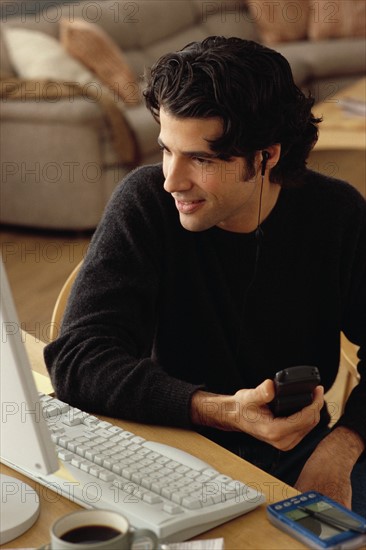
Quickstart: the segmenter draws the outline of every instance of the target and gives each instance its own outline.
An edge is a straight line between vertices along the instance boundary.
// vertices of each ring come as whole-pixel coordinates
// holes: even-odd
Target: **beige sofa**
[[[34,81],[26,82],[26,88],[21,88],[6,37],[7,28],[16,28],[36,30],[59,39],[61,20],[83,20],[98,25],[119,46],[140,87],[139,76],[162,54],[213,34],[239,37],[261,41],[258,24],[243,0],[214,0],[209,2],[201,0],[105,0],[101,2],[90,2],[86,0],[70,5],[55,6],[33,17],[17,11],[1,21],[1,60],[3,92],[9,76],[13,77],[18,96],[4,94],[1,100],[0,123],[1,170],[2,174],[0,217],[1,223],[35,227],[80,230],[93,229],[98,222],[112,191],[123,176],[134,166],[158,161],[160,156],[156,140],[158,133],[157,125],[142,103],[136,104],[123,101],[119,95],[109,93],[105,84],[93,76],[92,80],[109,96],[109,112],[104,103],[85,93],[69,95],[60,93],[66,81],[60,74],[57,80],[59,86],[51,95],[37,92]],[[364,74],[366,66],[365,53],[365,40],[361,38],[340,38],[311,41],[306,39],[280,43],[276,46],[290,61],[296,81],[303,89],[311,89],[318,100]],[[123,127],[123,133],[115,140],[116,127]]]

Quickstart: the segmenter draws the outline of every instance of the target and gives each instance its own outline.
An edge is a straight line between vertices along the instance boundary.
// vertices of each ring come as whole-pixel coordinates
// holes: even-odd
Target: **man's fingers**
[[[320,411],[324,405],[324,390],[323,386],[318,386],[314,389],[313,396],[313,402],[302,410],[308,412],[314,417],[314,411],[318,412],[316,418],[315,416],[316,423],[319,421],[320,417]]]
[[[313,402],[317,402],[323,406],[324,402],[324,387],[322,386],[318,386],[314,389],[313,396]]]
[[[267,404],[273,400],[275,396],[275,390],[273,381],[269,379],[265,379],[262,383],[252,390],[253,394],[253,400],[256,404],[261,405]]]

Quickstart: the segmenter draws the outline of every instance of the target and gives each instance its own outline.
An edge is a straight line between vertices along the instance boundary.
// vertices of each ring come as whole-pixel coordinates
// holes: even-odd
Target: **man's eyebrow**
[[[198,157],[202,158],[215,159],[219,158],[219,155],[216,153],[204,151],[183,151],[181,154],[188,157]],[[169,147],[166,146],[163,142],[160,137],[157,140],[160,147],[161,147],[169,151]]]

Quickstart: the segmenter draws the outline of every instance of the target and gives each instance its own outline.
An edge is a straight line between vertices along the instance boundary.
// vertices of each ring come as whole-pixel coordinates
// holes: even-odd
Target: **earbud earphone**
[[[262,160],[263,158],[261,165],[261,176],[265,176],[265,172],[268,159],[269,161],[270,156],[269,152],[264,150],[263,152],[262,150]]]

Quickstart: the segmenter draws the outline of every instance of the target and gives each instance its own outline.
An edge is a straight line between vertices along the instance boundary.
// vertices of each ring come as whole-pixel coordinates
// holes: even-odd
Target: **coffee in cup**
[[[107,510],[82,510],[64,516],[55,521],[51,528],[51,550],[130,550],[135,543],[147,550],[152,550],[158,548],[158,540],[156,535],[152,531],[145,529],[132,530],[128,521],[125,517],[116,512]]]

